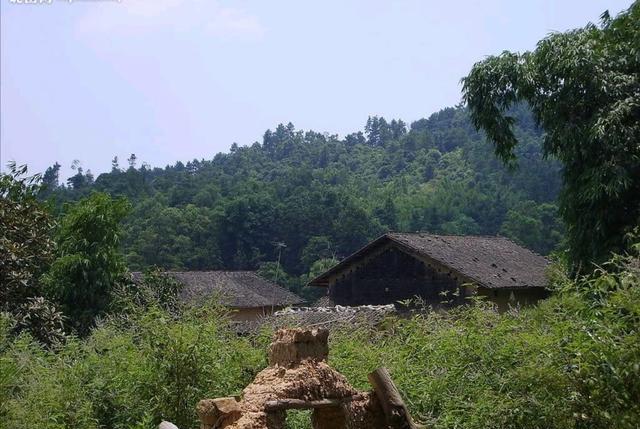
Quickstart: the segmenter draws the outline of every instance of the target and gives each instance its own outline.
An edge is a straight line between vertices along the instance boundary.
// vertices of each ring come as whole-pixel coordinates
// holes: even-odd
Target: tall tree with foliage
[[[42,296],[41,277],[53,259],[55,244],[51,237],[55,223],[46,206],[40,203],[36,197],[41,195],[44,188],[40,175],[27,176],[27,167],[10,163],[8,173],[0,175],[0,311],[10,313],[14,322],[13,333],[27,331],[42,344],[49,345],[60,342],[63,338],[63,317],[54,304]]]
[[[613,251],[621,251],[624,247],[624,237],[640,220],[640,2],[634,2],[629,9],[613,19],[605,12],[600,26],[590,24],[581,29],[551,35],[539,42],[535,51],[521,54],[506,52],[477,63],[463,82],[464,99],[468,104],[474,126],[483,130],[494,143],[496,154],[507,163],[515,163],[514,147],[519,143],[513,130],[514,118],[509,115],[509,109],[519,102],[528,102],[536,121],[545,131],[544,152],[559,159],[563,164],[564,187],[560,197],[560,212],[566,224],[572,262],[577,270],[585,270],[594,262],[602,262]]]
[[[55,223],[44,205],[36,199],[40,189],[40,175],[26,176],[27,166],[17,166],[13,162],[9,167],[8,173],[0,175],[0,310],[11,311],[15,309],[29,298],[40,294],[39,278],[53,258],[54,243],[51,236]]]
[[[95,317],[103,313],[108,306],[111,292],[116,282],[120,281],[126,269],[120,246],[120,223],[129,211],[129,203],[124,199],[113,199],[105,194],[95,193],[73,205],[69,205],[57,233],[58,254],[45,278],[49,293],[62,305],[64,312],[70,319],[73,327],[81,334],[87,333],[93,323]]]

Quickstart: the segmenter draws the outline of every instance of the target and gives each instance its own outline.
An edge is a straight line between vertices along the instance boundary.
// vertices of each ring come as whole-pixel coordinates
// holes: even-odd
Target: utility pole
[[[280,268],[280,264],[282,249],[287,247],[285,243],[283,242],[273,242],[274,246],[277,247],[278,251],[278,257],[276,266],[276,270],[275,283],[278,284],[279,274]],[[271,307],[272,313],[274,312],[275,292],[275,288],[272,295],[272,303]]]

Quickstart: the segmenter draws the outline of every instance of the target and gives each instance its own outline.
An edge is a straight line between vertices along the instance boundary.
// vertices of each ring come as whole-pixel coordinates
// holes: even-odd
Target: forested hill
[[[57,206],[96,191],[127,197],[134,205],[125,225],[124,247],[131,270],[153,265],[169,269],[252,269],[277,260],[280,251],[283,269],[291,276],[306,275],[317,260],[347,255],[386,230],[425,231],[436,233],[505,235],[543,254],[550,252],[560,241],[562,234],[555,202],[561,183],[558,163],[542,158],[542,135],[525,108],[516,109],[519,167],[511,172],[495,158],[492,146],[473,128],[463,107],[445,109],[408,126],[401,121],[373,117],[368,120],[364,131],[351,134],[342,139],[325,133],[296,130],[292,124],[278,126],[275,131],[266,131],[262,142],[247,146],[232,145],[229,154],[219,153],[210,160],[179,162],[163,169],[137,165],[133,155],[127,168],[121,168],[115,159],[112,171],[95,178],[81,170],[64,185],[53,189],[57,181],[57,168],[51,167],[44,176],[50,190],[44,197],[55,199]]]

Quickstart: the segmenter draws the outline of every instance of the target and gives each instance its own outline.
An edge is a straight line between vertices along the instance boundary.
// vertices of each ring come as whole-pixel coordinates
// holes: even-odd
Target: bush
[[[440,313],[428,313],[405,320],[389,318],[383,327],[345,330],[332,332],[330,362],[359,389],[370,389],[366,374],[381,365],[388,367],[415,418],[434,428],[596,428],[637,428],[640,420],[640,261],[636,258],[617,258],[593,276],[576,282],[561,278],[555,295],[538,306],[499,314],[484,303]],[[180,317],[148,302],[144,308],[102,321],[85,340],[70,338],[55,351],[46,350],[25,332],[15,339],[8,335],[14,325],[8,318],[0,316],[0,426],[9,428],[36,427],[46,429],[71,428],[153,428],[163,418],[174,422],[182,429],[197,428],[194,406],[201,398],[237,395],[266,364],[266,347],[270,332],[257,337],[238,337],[229,329],[224,311],[215,305],[181,313]],[[293,412],[287,423],[292,427],[308,427],[308,415]]]
[[[28,331],[34,338],[42,344],[49,347],[54,346],[65,340],[64,325],[64,316],[57,309],[54,304],[42,297],[27,298],[26,302],[20,305],[15,313],[15,324],[14,331],[18,333],[24,330]]]
[[[170,275],[158,268],[152,268],[147,270],[137,279],[127,279],[116,284],[110,298],[110,307],[111,313],[122,314],[148,309],[154,307],[159,307],[166,310],[171,313],[178,315],[181,309],[181,304],[178,296],[184,285]]]
[[[407,320],[391,320],[383,332],[340,331],[332,335],[331,363],[360,388],[368,388],[366,374],[379,366],[387,365],[416,418],[435,428],[637,428],[640,423],[640,278],[638,258],[618,258],[605,270],[601,269],[598,275],[575,282],[565,281],[554,296],[538,306],[499,314],[483,305],[455,309],[445,313],[430,313]]]
[[[194,407],[199,399],[239,393],[265,363],[263,352],[251,346],[248,340],[239,338],[227,328],[226,320],[216,309],[211,317],[199,313],[187,313],[178,321],[162,310],[155,308],[140,314],[129,314],[126,320],[114,318],[99,325],[86,340],[71,339],[56,352],[45,350],[25,334],[12,342],[3,350],[0,371],[12,381],[0,383],[3,423],[7,428],[34,427],[50,429],[67,428],[87,429],[102,427],[115,428],[153,428],[163,419],[172,421],[182,428],[197,427]]]

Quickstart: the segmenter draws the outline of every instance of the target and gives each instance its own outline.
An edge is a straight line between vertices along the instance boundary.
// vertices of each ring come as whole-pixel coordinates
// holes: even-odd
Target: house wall
[[[451,272],[426,263],[390,245],[359,265],[354,265],[351,270],[346,270],[334,278],[329,289],[330,298],[338,305],[369,305],[388,304],[418,296],[431,305],[439,305],[446,300],[453,300],[458,304],[463,298],[452,295],[459,290],[458,282]],[[440,295],[444,292],[448,293],[447,297]]]

